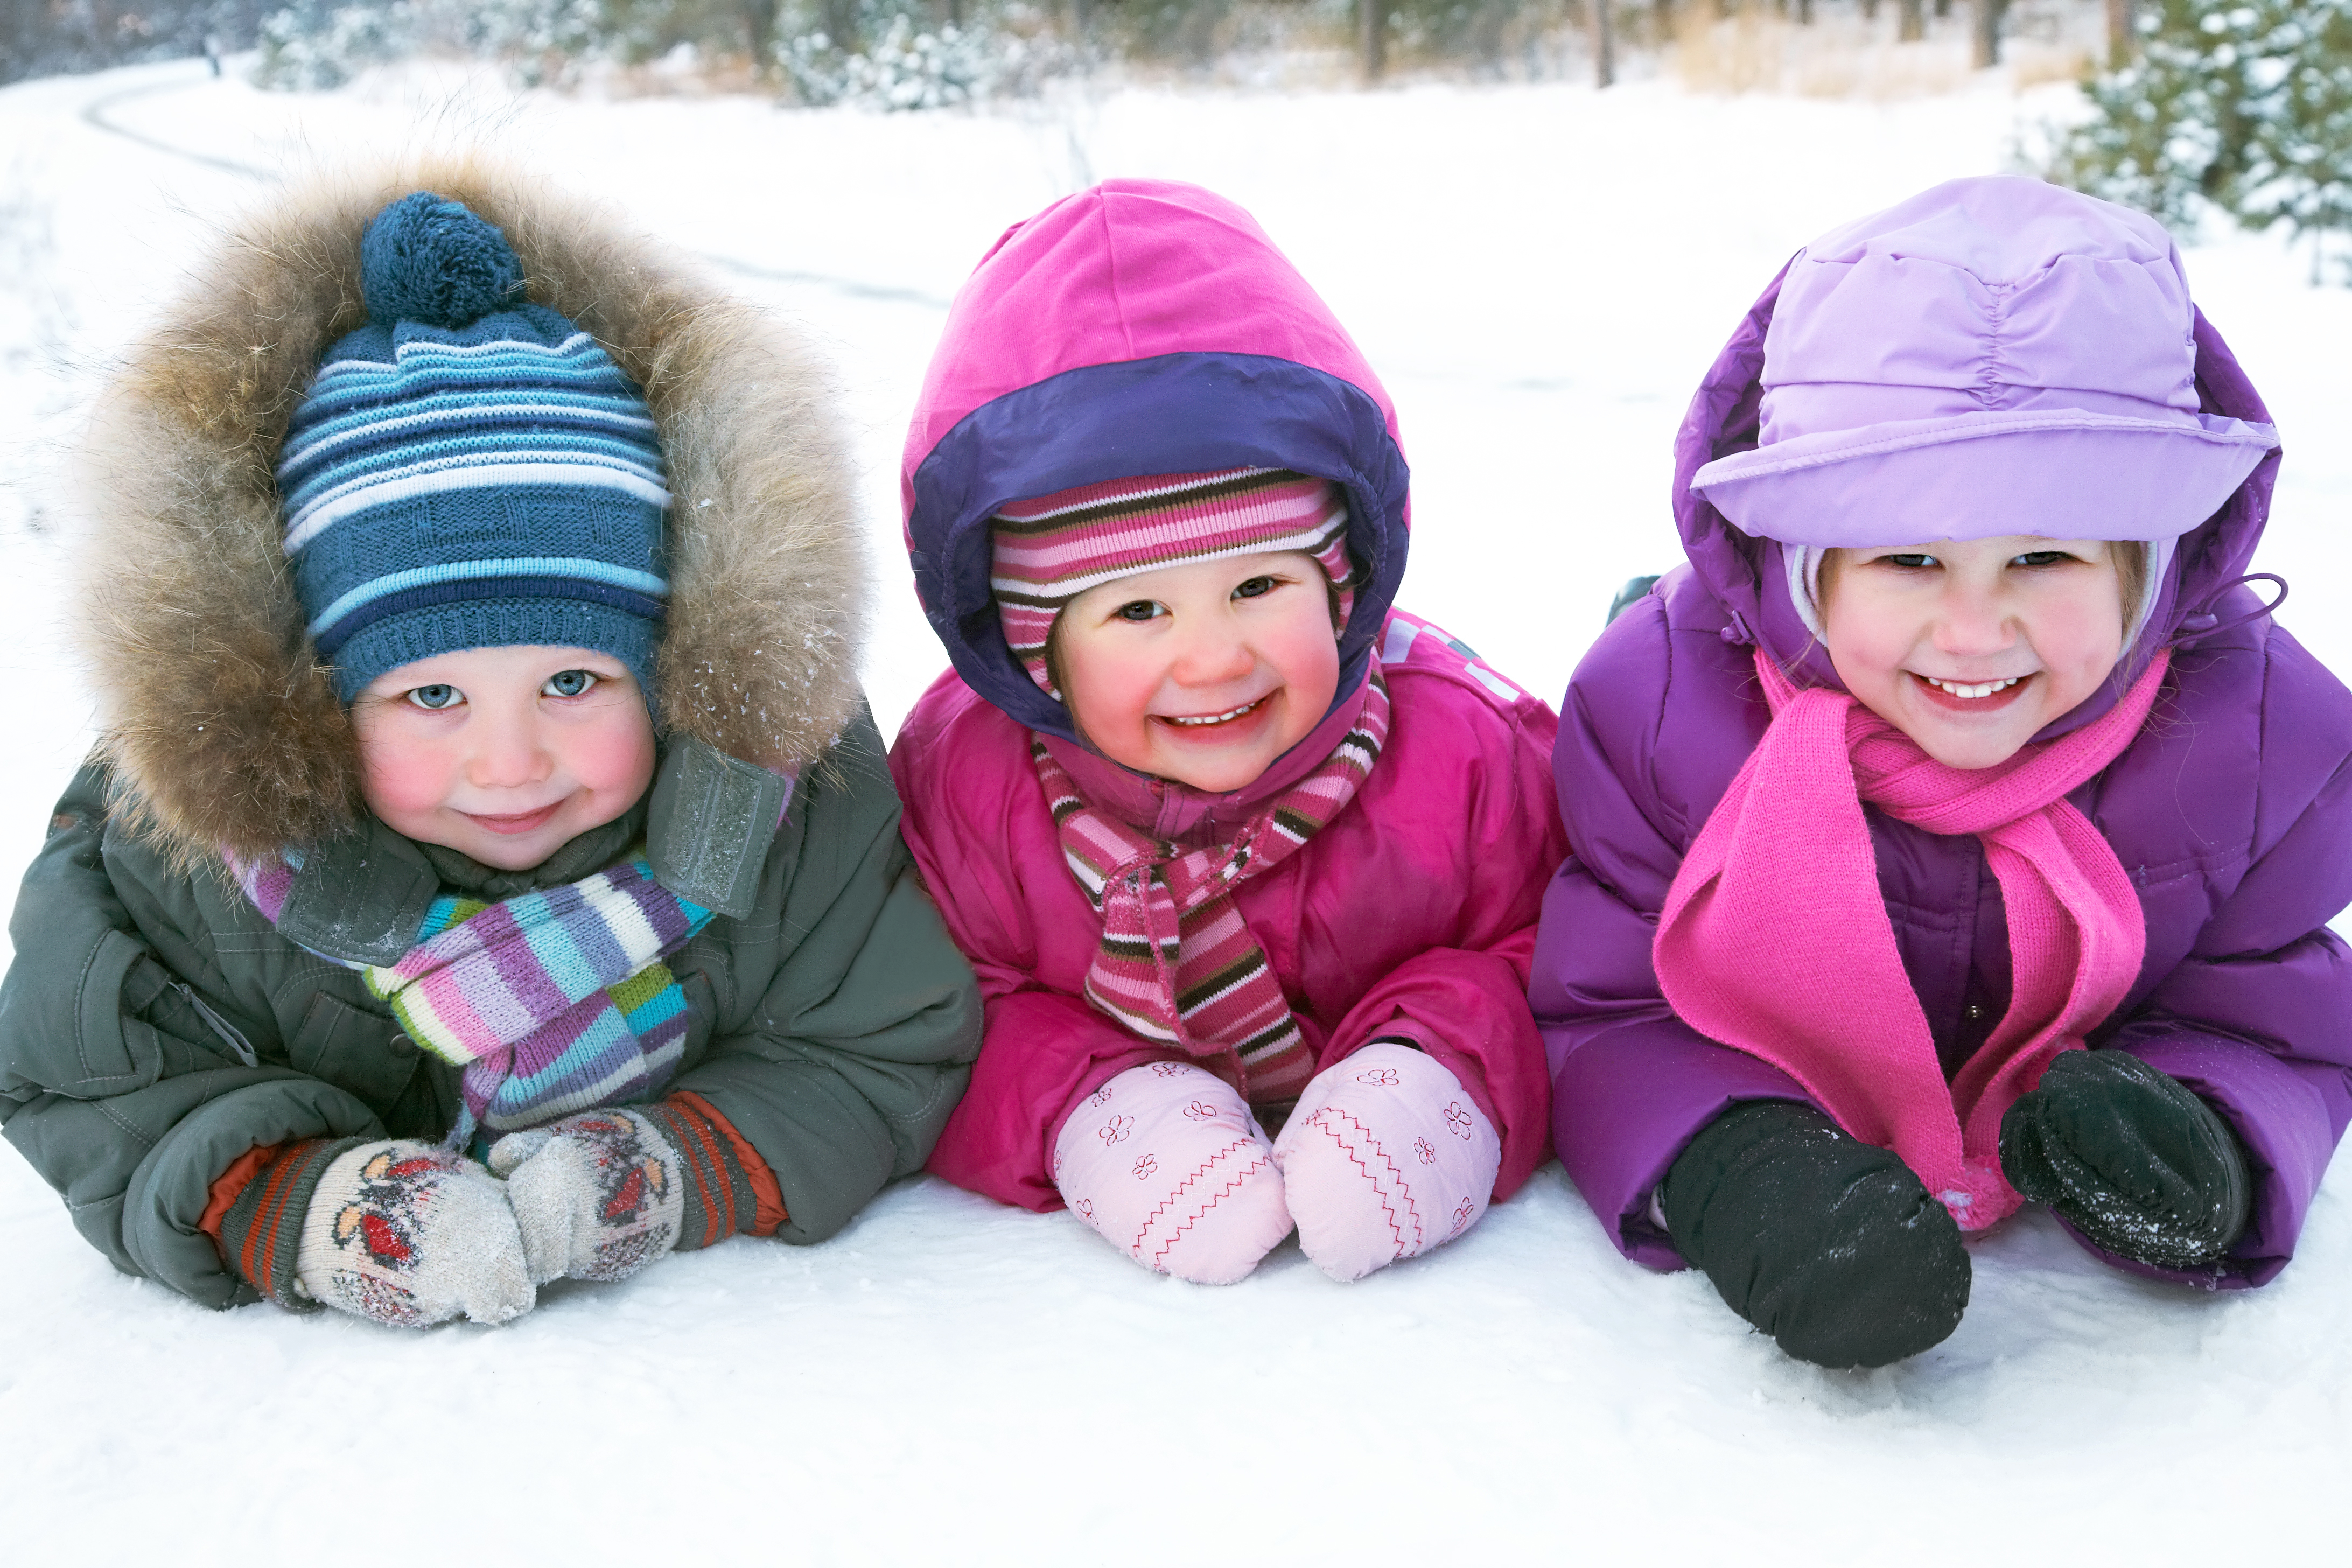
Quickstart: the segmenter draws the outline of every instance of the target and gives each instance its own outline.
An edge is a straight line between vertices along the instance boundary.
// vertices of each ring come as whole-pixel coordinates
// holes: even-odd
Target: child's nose
[[[1934,632],[1937,649],[1958,657],[1999,652],[2010,647],[2015,637],[2009,605],[2001,595],[1958,586],[1943,595]]]
[[[487,731],[468,760],[469,782],[481,788],[514,788],[540,782],[548,773],[548,753],[528,729],[499,727]]]
[[[1192,628],[1185,637],[1172,673],[1181,683],[1190,686],[1207,686],[1244,678],[1255,668],[1255,658],[1245,641],[1229,627],[1213,623]]]

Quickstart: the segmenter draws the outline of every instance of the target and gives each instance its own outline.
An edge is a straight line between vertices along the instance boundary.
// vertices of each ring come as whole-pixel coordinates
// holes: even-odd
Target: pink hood
[[[906,538],[925,611],[967,684],[1024,727],[1074,739],[1066,710],[1032,683],[1004,644],[989,589],[989,516],[1004,503],[1110,479],[1251,466],[1289,468],[1342,484],[1353,512],[1349,544],[1362,582],[1341,647],[1340,702],[1355,695],[1405,565],[1409,477],[1389,398],[1343,328],[1249,215],[1198,186],[1159,181],[1113,181],[1060,201],[1004,234],[959,293],[917,404],[901,466]]]

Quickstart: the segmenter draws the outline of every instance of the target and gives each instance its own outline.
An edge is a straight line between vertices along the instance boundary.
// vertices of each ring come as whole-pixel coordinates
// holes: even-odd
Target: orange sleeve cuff
[[[772,1236],[789,1218],[775,1175],[758,1152],[707,1099],[692,1091],[676,1090],[667,1099],[685,1103],[711,1124],[728,1141],[751,1188],[755,1201],[755,1213],[748,1235]]]
[[[224,1221],[248,1183],[277,1159],[285,1146],[282,1142],[252,1148],[234,1161],[211,1184],[206,1206],[198,1222],[198,1229],[219,1245]]]

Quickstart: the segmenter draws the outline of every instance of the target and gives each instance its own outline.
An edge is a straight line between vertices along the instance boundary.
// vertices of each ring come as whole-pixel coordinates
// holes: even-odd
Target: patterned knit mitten
[[[284,1196],[287,1182],[300,1182],[306,1172],[280,1170],[291,1160],[302,1159],[317,1179],[301,1217],[287,1299],[318,1301],[388,1325],[422,1327],[463,1315],[479,1322],[502,1323],[529,1310],[536,1300],[520,1238],[503,1189],[478,1163],[432,1145],[399,1139],[352,1144],[316,1142],[297,1145],[248,1185],[237,1206],[257,1203],[243,1226],[234,1210],[223,1235],[283,1225],[268,1209],[272,1192]]]
[[[1499,1166],[1500,1141],[1493,1125],[1445,1066],[1401,1040],[1376,1040],[1317,1076],[1305,1090],[1275,1148],[1304,1252],[1330,1278],[1346,1282],[1449,1241],[1474,1225],[1488,1205]]]
[[[1235,1089],[1213,1075],[1190,1064],[1161,1062],[1123,1071],[1078,1105],[1057,1136],[1053,1166],[1059,1192],[1079,1218],[1146,1268],[1201,1284],[1230,1284],[1246,1276],[1291,1229],[1281,1178],[1267,1141]]]
[[[687,1103],[672,1100],[641,1108],[600,1110],[507,1135],[491,1147],[491,1171],[505,1177],[534,1282],[567,1278],[609,1282],[628,1277],[674,1249],[700,1247],[751,1227],[756,1207],[751,1184],[728,1138]]]

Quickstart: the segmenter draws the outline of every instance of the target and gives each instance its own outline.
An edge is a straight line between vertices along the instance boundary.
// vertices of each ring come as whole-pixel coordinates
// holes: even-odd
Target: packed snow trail
[[[260,182],[270,182],[274,176],[250,164],[188,149],[167,140],[125,128],[110,119],[105,111],[118,103],[185,90],[187,84],[172,79],[118,89],[93,99],[83,107],[79,117],[88,124],[107,134],[117,136],[160,153]]]
[[[94,99],[82,108],[80,118],[91,127],[164,154],[244,177],[266,185],[275,185],[281,176],[253,164],[198,151],[164,137],[146,133],[120,125],[105,112],[118,103],[184,91],[198,84],[171,80],[115,90]],[[827,288],[852,298],[909,304],[939,311],[947,310],[948,300],[911,289],[881,287],[816,273],[764,267],[729,257],[704,253],[701,258],[724,271],[761,281]]]
[[[2267,1290],[2211,1299],[2116,1275],[2032,1215],[1976,1243],[1973,1304],[1956,1336],[1917,1361],[1872,1374],[1822,1373],[1743,1330],[1696,1275],[1654,1276],[1619,1260],[1555,1164],[1461,1242],[1348,1288],[1331,1285],[1289,1245],[1243,1286],[1205,1290],[1144,1274],[1066,1215],[1029,1216],[923,1179],[890,1189],[839,1238],[813,1249],[743,1241],[671,1259],[619,1287],[560,1287],[514,1326],[400,1335],[331,1313],[206,1312],[110,1270],[19,1158],[0,1150],[0,1464],[11,1477],[10,1562],[225,1562],[272,1552],[467,1550],[604,1563],[723,1542],[802,1562],[1293,1559],[1970,1563],[2006,1551],[2096,1563],[2340,1551],[2337,1489],[2352,1455],[2352,1226],[2341,1173],[2318,1198],[2298,1261]],[[58,626],[71,495],[48,466],[104,363],[191,261],[204,224],[256,198],[251,170],[411,143],[465,122],[692,250],[744,261],[746,287],[823,333],[841,361],[883,586],[867,686],[887,731],[943,662],[905,586],[893,462],[943,301],[995,235],[1088,173],[1198,178],[1249,205],[1331,301],[1396,395],[1415,472],[1417,537],[1403,603],[1464,636],[1507,675],[1555,697],[1619,582],[1676,558],[1664,508],[1668,444],[1693,383],[1764,279],[1811,233],[1944,176],[2002,167],[2021,107],[2000,90],[1889,105],[1687,98],[1661,84],[1307,96],[1117,91],[1091,111],[1081,153],[1018,115],[785,113],[743,100],[457,101],[404,76],[329,95],[266,95],[187,62],[0,90],[0,615],[16,721],[0,782],[0,861],[24,863],[88,734],[88,707]],[[2297,258],[2236,240],[2189,256],[2202,302],[2272,396],[2289,454],[2263,565],[2296,582],[2286,623],[2339,668],[2352,668],[2352,444],[2321,438],[2352,426],[2352,293],[2305,289]]]

